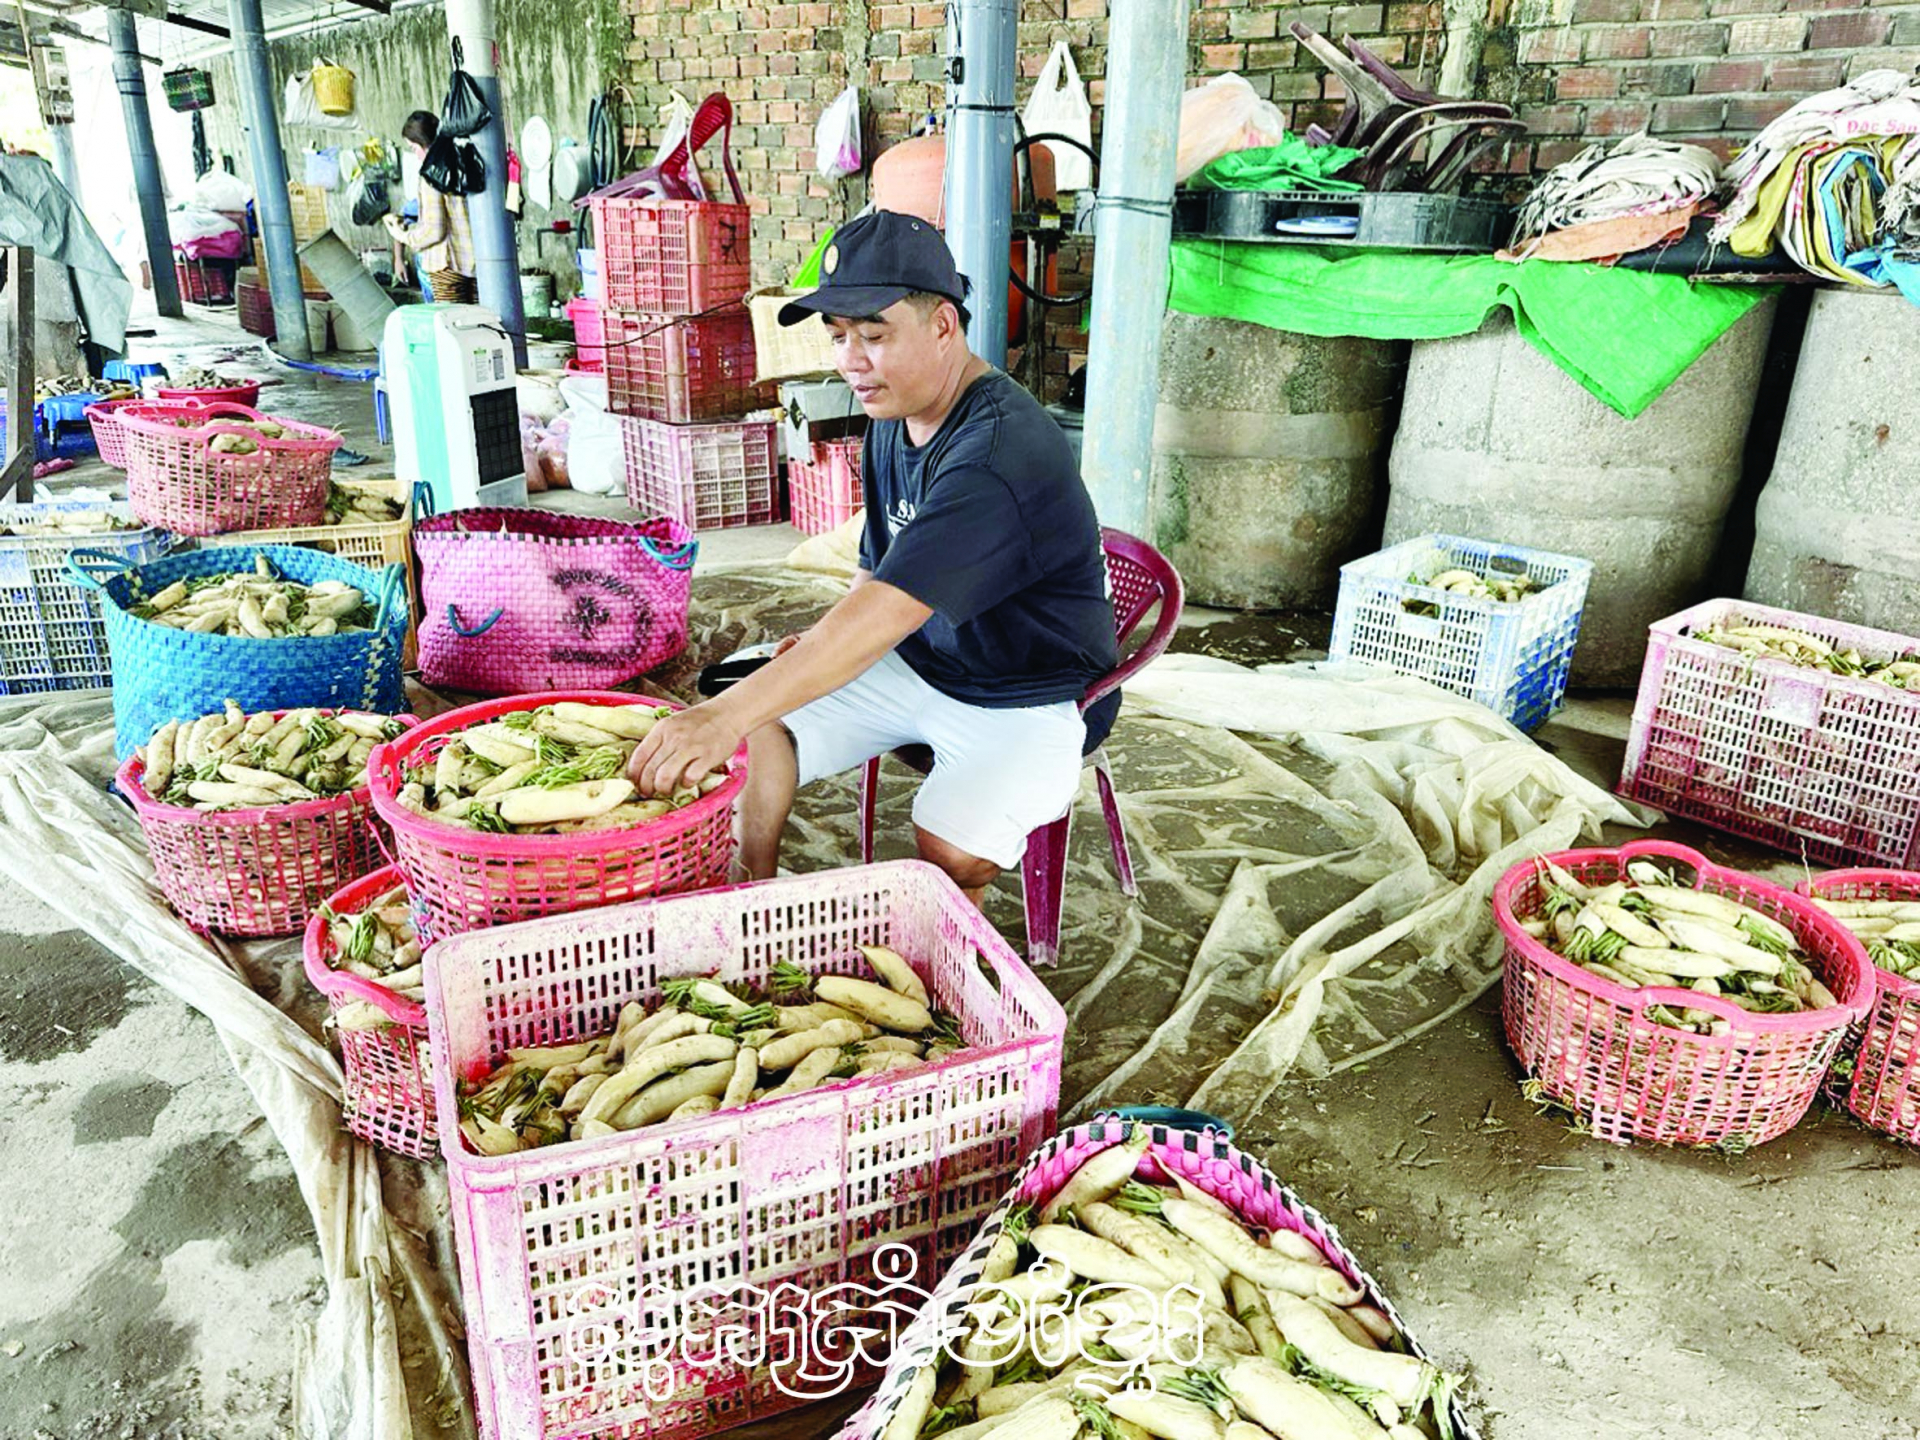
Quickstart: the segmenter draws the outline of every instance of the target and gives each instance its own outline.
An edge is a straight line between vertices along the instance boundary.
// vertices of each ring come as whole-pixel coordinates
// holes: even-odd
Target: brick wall
[[[1524,7],[1514,25],[1487,30],[1481,51],[1483,94],[1517,103],[1531,138],[1510,157],[1513,170],[1543,169],[1570,157],[1584,146],[1648,128],[1657,135],[1703,143],[1726,159],[1744,141],[1797,101],[1875,68],[1910,70],[1920,63],[1920,3],[1864,4],[1850,0],[1566,0],[1547,15],[1545,5]]]

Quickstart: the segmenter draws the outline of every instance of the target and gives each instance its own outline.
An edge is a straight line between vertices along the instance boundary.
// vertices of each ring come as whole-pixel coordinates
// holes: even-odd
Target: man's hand
[[[658,721],[631,756],[626,773],[641,795],[665,797],[693,785],[725,764],[739,746],[743,735],[714,703],[707,702]]]

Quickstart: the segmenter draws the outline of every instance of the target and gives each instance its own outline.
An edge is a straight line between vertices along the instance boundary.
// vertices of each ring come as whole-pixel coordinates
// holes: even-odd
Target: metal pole
[[[512,343],[517,367],[527,366],[524,306],[520,286],[514,225],[504,206],[507,174],[505,124],[499,84],[494,0],[447,0],[448,36],[460,38],[464,53],[464,67],[474,78],[494,118],[472,138],[486,166],[486,190],[467,197],[468,216],[472,232],[479,304],[499,315]]]
[[[82,203],[80,184],[74,149],[71,123],[56,123],[48,126],[53,148],[52,162],[57,176],[77,205]]]
[[[1160,350],[1170,272],[1171,209],[1175,178],[1179,104],[1187,67],[1188,0],[1113,0],[1095,234],[1096,255],[1088,352],[1088,384],[1082,474],[1103,523],[1150,540],[1149,492]]]
[[[1017,65],[1019,0],[958,0],[948,5],[948,56],[947,157],[944,204],[947,236],[959,269],[972,283],[970,348],[996,366],[1004,366],[1007,352],[1009,259],[1012,235],[1013,148],[1015,141],[1013,100]]]
[[[152,130],[134,15],[129,11],[111,8],[107,13],[109,37],[117,86],[122,98],[130,156],[157,309],[161,316],[181,317],[182,309],[166,218],[164,189]]]
[[[312,353],[279,126],[278,93],[274,85],[264,33],[261,0],[228,0],[234,68],[240,87],[243,124],[246,131],[257,218],[265,252],[268,287],[275,325],[275,348],[289,359],[310,361]]]

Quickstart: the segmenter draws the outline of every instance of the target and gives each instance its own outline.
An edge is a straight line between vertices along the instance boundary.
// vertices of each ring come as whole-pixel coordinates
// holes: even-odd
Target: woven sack
[[[413,536],[423,598],[418,650],[425,683],[492,696],[547,690],[608,688],[646,672],[685,650],[687,643],[691,572],[698,546],[685,526],[667,518],[632,524],[528,509],[465,509],[417,523]]]

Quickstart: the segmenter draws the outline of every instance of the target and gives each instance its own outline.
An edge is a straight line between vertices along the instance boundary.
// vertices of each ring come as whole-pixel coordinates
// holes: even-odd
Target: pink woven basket
[[[257,406],[261,388],[260,382],[248,382],[231,386],[199,388],[157,387],[155,392],[157,399],[206,403],[226,402],[249,407]]]
[[[1584,883],[1601,886],[1625,876],[1629,860],[1678,860],[1695,872],[1699,889],[1726,896],[1772,917],[1795,933],[1811,967],[1840,1003],[1817,1011],[1775,1015],[1753,1014],[1718,996],[1670,987],[1623,988],[1559,956],[1519,928],[1542,904],[1541,868],[1531,860],[1512,867],[1494,887],[1493,915],[1506,941],[1502,1008],[1509,1045],[1549,1099],[1573,1111],[1598,1137],[1616,1143],[1750,1146],[1775,1138],[1798,1122],[1814,1100],[1849,1026],[1859,1023],[1874,999],[1873,970],[1859,941],[1805,898],[1747,875],[1717,866],[1686,846],[1644,839],[1620,848],[1571,851],[1547,857]],[[1732,1026],[1726,1035],[1702,1036],[1655,1023],[1643,1013],[1652,1004],[1706,1010]]]
[[[951,1266],[895,1344],[886,1374],[869,1401],[844,1423],[835,1440],[880,1440],[923,1365],[944,1360],[952,1340],[941,1330],[970,1301],[991,1251],[1014,1207],[1049,1200],[1088,1159],[1134,1135],[1137,1121],[1098,1118],[1060,1133],[1036,1149],[1015,1178],[1012,1190],[981,1228],[968,1250]],[[1365,1292],[1366,1300],[1391,1320],[1415,1356],[1431,1360],[1429,1352],[1413,1337],[1376,1280],[1366,1272],[1333,1225],[1299,1197],[1256,1158],[1240,1150],[1216,1130],[1188,1130],[1149,1125],[1149,1146],[1135,1173],[1142,1180],[1158,1180],[1171,1173],[1226,1205],[1243,1223],[1269,1231],[1290,1230],[1310,1239],[1334,1269]],[[1453,1434],[1460,1440],[1480,1440],[1457,1397],[1448,1399]]]
[[[333,453],[342,444],[339,433],[263,414],[247,407],[220,402],[193,409],[179,405],[133,404],[118,410],[115,418],[125,443],[129,501],[137,517],[181,535],[202,536],[229,531],[299,527],[323,522]],[[256,442],[258,449],[248,454],[220,454],[209,447],[220,434],[238,434]],[[280,440],[222,421],[271,419],[287,432]],[[199,424],[179,423],[197,417]]]
[[[299,934],[319,905],[346,883],[364,876],[384,864],[367,787],[337,796],[273,807],[207,812],[164,803],[149,796],[143,785],[144,765],[137,752],[121,763],[115,786],[134,809],[144,832],[162,893],[187,925],[196,931],[244,938]],[[408,725],[418,724],[413,716],[393,717]]]
[[[417,522],[413,534],[423,596],[418,649],[423,678],[428,685],[491,695],[575,688],[604,689],[640,675],[685,650],[692,571],[699,546],[686,526],[667,518],[635,524],[530,509],[464,509]]]
[[[562,691],[481,702],[443,714],[376,748],[369,762],[373,807],[395,834],[395,858],[405,878],[422,939],[435,941],[472,930],[635,899],[701,889],[726,883],[733,850],[731,804],[746,782],[745,744],[731,758],[727,782],[684,808],[635,829],[555,835],[490,834],[430,821],[399,805],[398,795],[409,771],[432,761],[452,733],[513,713],[560,701],[605,705],[682,706],[625,692]]]
[[[1851,1074],[1838,1084],[1848,1110],[1866,1125],[1911,1145],[1920,1146],[1920,983],[1874,966],[1874,1000],[1862,1024],[1850,1034],[1841,1060],[1851,1064]],[[1801,894],[1832,900],[1857,899],[1920,901],[1920,872],[1883,869],[1844,869],[1830,872],[1796,887]],[[1836,1064],[1835,1079],[1841,1081],[1844,1066]]]
[[[849,1079],[691,1119],[494,1157],[473,1154],[456,1125],[442,1132],[479,1432],[487,1440],[551,1440],[589,1436],[695,1440],[802,1404],[826,1367],[827,1330],[796,1336],[798,1310],[783,1298],[754,1325],[769,1355],[789,1354],[785,1388],[741,1348],[703,1354],[702,1338],[719,1309],[807,1293],[867,1280],[884,1256],[912,1252],[925,1282],[962,1252],[1004,1193],[1016,1166],[1054,1128],[1065,1018],[1060,1006],[976,907],[934,867],[912,861],[834,870],[591,911],[443,941],[433,949],[426,979],[439,1113],[454,1114],[457,1082],[487,1073],[514,1047],[559,1044],[606,1032],[626,1001],[655,1002],[665,981],[694,974],[764,985],[779,961],[819,974],[861,973],[860,945],[888,944],[912,963],[937,1007],[955,1018],[968,1048],[916,1069]],[[842,1384],[871,1377],[871,1347]]]
[[[345,1081],[343,1119],[350,1133],[399,1154],[431,1161],[439,1152],[431,1078],[427,1023],[424,1006],[353,972],[333,968],[336,947],[325,919],[317,912],[307,921],[303,949],[305,970],[311,983],[327,997],[332,1014],[357,1004],[371,1005],[388,1015],[390,1023],[373,1029],[336,1028],[334,1034],[342,1055]],[[349,884],[327,899],[328,907],[341,916],[358,915],[369,903],[404,883],[399,867],[387,866]]]

